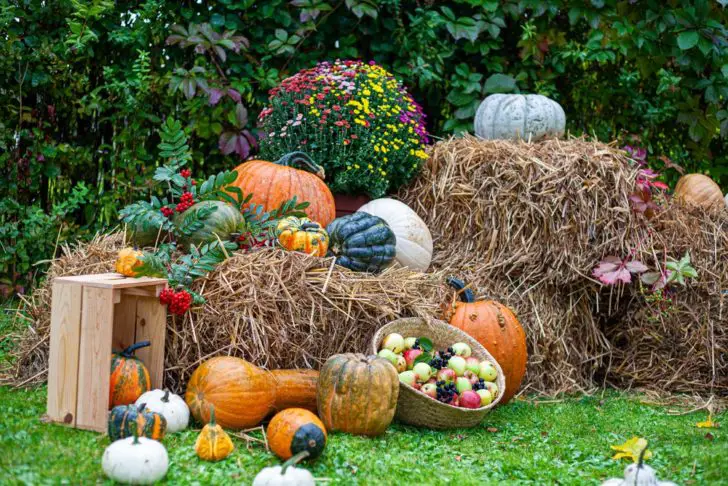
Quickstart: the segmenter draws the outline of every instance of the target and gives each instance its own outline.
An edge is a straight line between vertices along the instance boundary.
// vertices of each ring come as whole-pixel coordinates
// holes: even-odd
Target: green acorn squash
[[[361,212],[357,212],[334,220],[327,227],[330,239],[329,252],[336,257],[336,263],[344,267],[357,271],[378,272],[387,267],[393,260],[396,254],[396,238],[392,230],[382,218]]]
[[[182,249],[187,250],[190,245],[199,246],[219,239],[223,241],[229,240],[231,234],[242,231],[244,224],[244,218],[238,209],[231,205],[220,201],[204,201],[195,204],[184,212],[176,215],[173,221],[179,233],[183,233],[178,238],[178,242]]]

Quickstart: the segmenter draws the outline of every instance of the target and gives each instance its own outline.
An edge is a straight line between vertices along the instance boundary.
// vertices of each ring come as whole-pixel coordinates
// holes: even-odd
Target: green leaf
[[[434,346],[432,341],[429,338],[425,337],[422,337],[418,338],[419,345],[423,351],[427,353],[431,352]]]
[[[688,50],[696,46],[700,38],[698,32],[694,31],[686,31],[680,33],[677,38],[678,47],[682,50]]]
[[[421,363],[419,362],[429,363],[432,359],[433,357],[431,353],[427,352],[424,352],[421,354],[415,359],[414,364]]]
[[[484,87],[484,93],[488,94],[495,93],[510,93],[517,90],[517,85],[515,79],[510,76],[498,73],[490,76],[486,81]]]

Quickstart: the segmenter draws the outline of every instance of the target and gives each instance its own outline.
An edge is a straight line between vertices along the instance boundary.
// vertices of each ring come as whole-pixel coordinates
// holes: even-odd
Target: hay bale
[[[378,275],[358,273],[333,265],[333,260],[310,257],[304,254],[268,249],[246,253],[237,253],[221,264],[205,279],[196,282],[194,289],[206,297],[206,304],[187,313],[184,318],[168,315],[165,366],[165,385],[178,393],[183,391],[188,377],[200,362],[215,355],[230,355],[244,358],[260,366],[270,368],[317,368],[332,354],[366,350],[370,339],[383,324],[402,316],[426,316],[436,314],[447,293],[439,273],[423,274],[400,268],[391,268]],[[20,337],[14,367],[3,381],[15,384],[41,383],[46,379],[50,320],[50,281],[57,276],[112,271],[117,252],[124,244],[119,234],[64,249],[63,257],[52,262],[46,282],[39,287],[28,301],[30,325]]]

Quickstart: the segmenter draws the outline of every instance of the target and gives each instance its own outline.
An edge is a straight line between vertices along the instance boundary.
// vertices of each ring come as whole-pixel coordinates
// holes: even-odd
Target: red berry
[[[173,215],[175,210],[173,208],[169,207],[162,207],[160,210],[162,214],[166,217],[169,217]]]
[[[187,169],[183,169],[180,171],[180,175],[185,178],[189,178],[191,175],[191,170]]]

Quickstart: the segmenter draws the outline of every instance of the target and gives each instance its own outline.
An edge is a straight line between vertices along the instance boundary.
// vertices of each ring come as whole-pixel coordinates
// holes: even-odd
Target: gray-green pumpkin
[[[142,218],[137,219],[134,223],[130,223],[127,227],[127,243],[132,244],[138,247],[147,247],[155,245],[155,243],[163,243],[167,236],[167,231],[160,231],[161,223],[166,219],[150,217],[145,220]]]
[[[396,238],[392,230],[382,218],[362,212],[357,212],[334,220],[326,227],[330,237],[329,253],[336,256],[336,264],[356,271],[378,272],[390,265],[396,254]]]
[[[565,115],[561,106],[556,102],[542,95],[500,94],[494,94],[487,97],[480,105],[476,113],[474,123],[475,136],[486,139],[521,139],[535,141],[547,137],[559,137],[563,135],[565,128]]]
[[[244,225],[244,218],[238,209],[231,205],[220,201],[204,201],[195,204],[184,212],[176,215],[173,220],[178,234],[183,233],[178,236],[178,243],[181,249],[187,250],[190,245],[199,246],[203,244],[215,241],[219,238],[222,242],[229,240],[232,233],[240,232]]]

